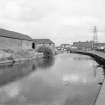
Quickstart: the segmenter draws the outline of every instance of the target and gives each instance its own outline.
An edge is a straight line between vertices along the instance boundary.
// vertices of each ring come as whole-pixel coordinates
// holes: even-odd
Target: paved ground
[[[97,55],[103,58],[105,58],[105,53],[104,52],[94,51],[87,51],[89,52]]]
[[[103,85],[100,91],[100,93],[98,97],[95,105],[105,105],[105,80],[103,84]]]

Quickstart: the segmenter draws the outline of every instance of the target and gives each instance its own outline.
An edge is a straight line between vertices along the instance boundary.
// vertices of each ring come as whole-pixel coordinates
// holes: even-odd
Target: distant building
[[[70,49],[71,45],[69,44],[61,44],[57,49],[62,51],[66,51]]]
[[[82,42],[78,41],[80,42],[73,42],[73,43],[72,47],[77,48],[79,50],[92,50],[93,48],[93,42],[91,41]]]
[[[61,44],[60,47],[63,48],[70,48],[72,46],[69,44]]]
[[[49,39],[34,39],[34,43],[36,48],[43,45],[51,48],[54,53],[55,51],[55,43]]]
[[[95,43],[94,45],[95,49],[105,49],[105,43]]]
[[[74,47],[79,50],[90,50],[101,49],[105,49],[105,43],[97,43],[99,42],[95,43],[92,41],[80,42],[81,41],[77,42],[74,42],[72,46],[73,47]]]
[[[23,34],[12,31],[11,31],[4,29],[0,29],[0,49],[9,49],[13,50],[26,49],[30,49],[34,48],[34,44],[32,39],[28,36]]]

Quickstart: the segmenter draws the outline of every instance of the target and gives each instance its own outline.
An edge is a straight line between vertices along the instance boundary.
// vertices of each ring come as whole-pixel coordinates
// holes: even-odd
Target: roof
[[[62,44],[59,46],[70,46],[70,44]]]
[[[27,35],[22,34],[17,32],[11,31],[5,29],[1,29],[0,27],[0,36],[3,37],[11,38],[15,39],[26,40],[32,41],[32,38]]]
[[[54,42],[49,39],[34,39],[34,42],[38,44],[54,44]]]

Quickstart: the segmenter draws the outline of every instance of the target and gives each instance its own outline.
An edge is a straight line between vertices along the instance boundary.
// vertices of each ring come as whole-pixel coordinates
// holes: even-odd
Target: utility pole
[[[98,38],[97,31],[98,33],[97,28],[95,25],[93,28],[93,40],[92,49],[95,49],[96,47],[96,43],[98,42]]]
[[[98,37],[97,33],[98,31],[97,32],[97,28],[98,27],[94,26],[93,31],[93,42],[96,43],[98,42]]]

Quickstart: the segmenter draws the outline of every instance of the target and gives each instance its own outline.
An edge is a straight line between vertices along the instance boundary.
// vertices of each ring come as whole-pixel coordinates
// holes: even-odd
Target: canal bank
[[[6,49],[6,51],[0,50],[0,65],[10,65],[11,64],[24,62],[28,60],[34,60],[32,59],[36,60],[34,59],[39,59],[43,57],[43,54],[41,53],[36,52],[33,50],[29,50],[27,51],[23,50],[15,52],[11,51],[7,51]]]
[[[85,51],[86,52],[82,51],[74,51],[71,53],[76,53],[84,55],[87,55],[91,57],[102,67],[103,67],[104,73],[104,78],[105,76],[105,53],[104,52],[96,51],[87,51],[89,52]],[[105,96],[105,78],[102,85],[102,86],[97,97],[95,101],[95,105],[105,105],[105,98],[104,100]]]

